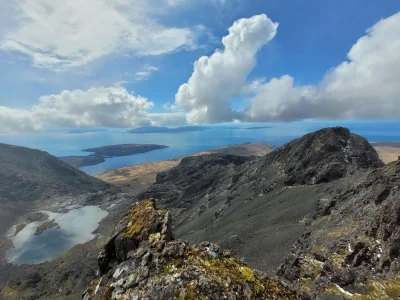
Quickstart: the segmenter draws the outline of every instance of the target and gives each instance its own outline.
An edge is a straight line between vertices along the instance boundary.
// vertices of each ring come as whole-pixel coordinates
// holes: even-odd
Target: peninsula
[[[117,145],[112,145],[95,148],[91,148],[82,150],[82,151],[87,152],[91,152],[92,154],[85,156],[65,156],[58,158],[74,167],[78,168],[86,166],[95,165],[104,162],[106,158],[118,157],[122,156],[126,156],[143,153],[159,149],[163,149],[169,147],[164,145],[148,144],[121,144]]]

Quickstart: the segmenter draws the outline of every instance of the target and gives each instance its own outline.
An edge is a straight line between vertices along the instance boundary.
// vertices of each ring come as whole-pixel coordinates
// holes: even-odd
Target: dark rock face
[[[355,296],[361,293],[367,299],[398,299],[400,295],[400,263],[400,177],[396,170],[396,165],[393,163],[382,168],[363,174],[359,173],[347,178],[347,184],[330,199],[324,200],[331,209],[319,211],[303,236],[296,244],[292,255],[288,256],[285,262],[277,273],[293,283],[297,281],[297,288],[300,288],[299,283],[310,292],[311,296],[326,294],[334,294],[344,296],[343,290]]]
[[[237,255],[245,257],[250,265],[272,274],[282,261],[282,257],[290,252],[291,247],[303,232],[304,227],[318,210],[326,215],[332,208],[333,203],[319,200],[330,199],[330,194],[342,185],[345,177],[352,172],[363,172],[383,165],[375,151],[365,139],[351,133],[346,128],[328,128],[307,135],[271,152],[264,157],[256,159],[248,159],[236,156],[207,155],[185,159],[179,166],[158,175],[156,184],[138,196],[141,199],[156,198],[158,206],[172,210],[176,235],[193,243],[208,240],[231,250]]]
[[[317,184],[331,181],[343,177],[350,171],[359,168],[363,169],[381,167],[384,165],[373,147],[369,144],[367,140],[357,135],[351,133],[347,128],[337,127],[323,129],[306,135],[287,144],[268,154],[265,158],[265,164],[270,164],[274,163],[279,165],[287,175],[286,185],[313,184]]]
[[[169,212],[156,210],[153,201],[143,201],[132,206],[130,210],[118,226],[115,234],[105,246],[99,257],[99,266],[102,271],[102,276],[94,280],[84,294],[82,299],[232,299],[303,299],[298,294],[284,287],[278,280],[266,277],[263,273],[251,269],[243,262],[234,257],[229,251],[223,251],[216,245],[205,242],[195,245],[190,245],[183,241],[173,239],[171,229],[171,220]]]

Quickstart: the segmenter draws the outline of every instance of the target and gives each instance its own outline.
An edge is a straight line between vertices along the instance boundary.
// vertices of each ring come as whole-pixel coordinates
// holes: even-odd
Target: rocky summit
[[[110,239],[105,246],[99,257],[99,265],[102,275],[91,283],[89,289],[83,294],[83,299],[248,299],[301,299],[302,297],[285,287],[276,279],[268,278],[265,274],[251,269],[242,261],[233,256],[230,251],[223,251],[216,245],[205,242],[195,245],[191,245],[181,240],[174,240],[171,227],[171,214],[165,210],[156,210],[154,201],[143,201],[134,204],[116,228],[116,232]]]
[[[362,169],[381,167],[384,165],[374,148],[370,145],[366,139],[358,135],[350,133],[349,129],[341,127],[333,127],[320,130],[306,135],[300,138],[288,143],[265,157],[264,164],[268,165],[273,163],[280,165],[287,176],[285,182],[288,185],[311,184],[317,184],[331,181],[342,177],[349,173],[361,168]]]

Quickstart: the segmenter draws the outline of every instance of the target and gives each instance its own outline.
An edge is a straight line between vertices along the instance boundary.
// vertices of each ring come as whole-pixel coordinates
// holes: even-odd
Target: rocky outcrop
[[[296,289],[306,290],[310,296],[324,299],[336,294],[335,299],[399,299],[400,295],[400,197],[400,177],[396,169],[396,162],[382,168],[363,174],[359,173],[347,178],[347,185],[328,198],[321,199],[317,204],[320,208],[303,236],[295,245],[292,255],[288,257],[277,273],[293,283]]]
[[[94,280],[84,294],[82,299],[302,299],[296,293],[284,287],[278,280],[267,277],[262,273],[250,268],[243,262],[235,257],[228,251],[223,251],[216,245],[205,242],[195,245],[190,245],[184,241],[172,239],[170,212],[163,210],[156,210],[154,201],[144,201],[139,203],[135,203],[118,226],[115,233],[105,246],[99,257],[99,267],[101,271],[101,276]]]
[[[317,184],[327,182],[344,177],[348,173],[360,168],[362,169],[382,167],[385,164],[380,160],[376,151],[368,142],[365,138],[352,133],[346,128],[338,127],[326,128],[306,135],[300,138],[288,143],[267,155],[264,162],[265,165],[276,164],[286,173],[287,177],[285,181],[287,185],[312,184]]]

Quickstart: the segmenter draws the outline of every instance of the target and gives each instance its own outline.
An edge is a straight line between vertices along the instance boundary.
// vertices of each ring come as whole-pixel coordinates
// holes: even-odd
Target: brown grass
[[[400,155],[400,143],[396,142],[391,143],[389,142],[387,143],[371,143],[374,147],[378,154],[380,158],[384,163],[388,163],[394,161],[396,161]]]
[[[130,192],[137,192],[145,188],[154,183],[155,183],[157,174],[160,172],[168,170],[179,164],[184,157],[179,157],[171,160],[149,163],[145,163],[110,171],[94,176],[100,179],[121,188],[123,191]],[[197,156],[215,153],[240,155],[245,156],[249,156],[253,155],[258,156],[263,156],[272,151],[273,149],[273,145],[262,143],[255,143],[251,144],[241,144],[213,149],[208,151],[197,153],[189,156]]]

